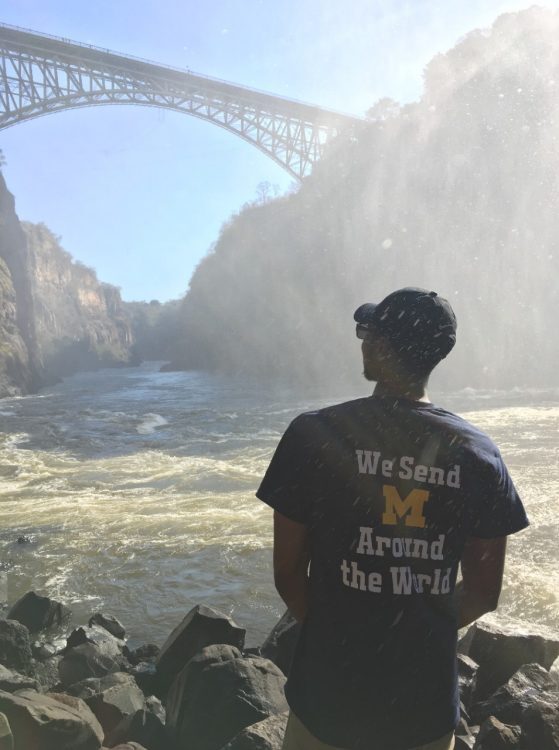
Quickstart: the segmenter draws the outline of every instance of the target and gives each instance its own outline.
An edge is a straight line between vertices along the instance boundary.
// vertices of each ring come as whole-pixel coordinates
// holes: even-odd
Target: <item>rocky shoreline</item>
[[[288,712],[283,689],[298,627],[287,612],[260,647],[245,649],[245,631],[228,616],[208,606],[198,605],[186,614],[161,647],[149,643],[132,650],[127,645],[125,628],[114,616],[94,612],[86,625],[70,628],[71,610],[52,600],[30,591],[15,603],[0,622],[0,750],[98,750],[111,747],[120,750],[280,750]],[[497,625],[480,620],[469,628],[459,643],[458,663],[462,718],[456,732],[456,750],[559,750],[559,634],[517,621],[504,621]]]

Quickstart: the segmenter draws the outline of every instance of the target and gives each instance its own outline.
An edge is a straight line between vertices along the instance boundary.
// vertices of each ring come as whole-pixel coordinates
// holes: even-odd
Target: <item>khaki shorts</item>
[[[283,743],[282,750],[344,750],[327,744],[320,741],[314,737],[294,714],[290,712]],[[454,731],[443,737],[430,743],[412,748],[409,750],[453,750],[455,744],[454,739]],[[382,750],[382,748],[376,748],[372,746],[370,750]]]

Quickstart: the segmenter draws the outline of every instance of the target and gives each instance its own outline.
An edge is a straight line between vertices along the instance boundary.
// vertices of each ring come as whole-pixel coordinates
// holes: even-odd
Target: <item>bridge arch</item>
[[[0,130],[24,121],[64,110],[93,106],[124,104],[156,107],[181,112],[210,122],[235,134],[270,157],[296,179],[300,180],[311,171],[313,164],[321,158],[327,141],[343,130],[362,123],[362,119],[204,76],[64,39],[0,24]]]

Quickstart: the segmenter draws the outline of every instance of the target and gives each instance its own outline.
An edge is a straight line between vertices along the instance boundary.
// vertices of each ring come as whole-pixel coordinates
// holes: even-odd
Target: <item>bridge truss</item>
[[[310,172],[314,163],[321,158],[327,141],[342,130],[356,126],[362,120],[315,106],[258,91],[179,69],[172,68],[64,39],[0,24],[0,130],[30,119],[68,109],[97,105],[118,104],[153,106],[177,111],[206,120],[230,131],[258,148],[299,180]]]

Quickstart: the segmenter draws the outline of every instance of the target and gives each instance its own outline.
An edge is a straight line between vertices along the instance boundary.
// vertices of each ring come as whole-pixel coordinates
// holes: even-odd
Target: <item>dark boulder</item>
[[[168,725],[170,713],[173,715],[171,723],[179,723],[179,714],[188,710],[192,697],[190,687],[196,684],[200,673],[212,665],[221,663],[226,661],[243,657],[240,650],[227,644],[215,644],[205,648],[191,659],[187,666],[180,672],[173,684],[166,698],[166,703],[165,707]]]
[[[509,619],[495,624],[481,620],[472,625],[472,634],[467,655],[480,665],[477,675],[475,693],[475,701],[484,700],[509,679],[522,665],[536,662],[548,671],[559,654],[559,636],[543,628]]]
[[[468,655],[471,643],[474,633],[475,629],[474,625],[472,625],[458,632],[461,634],[458,640],[457,647],[457,652],[463,654]]]
[[[0,690],[12,693],[18,690],[27,688],[39,691],[39,685],[36,679],[27,675],[23,675],[14,670],[10,670],[0,665]]]
[[[35,659],[42,661],[50,659],[51,657],[63,652],[67,646],[67,641],[66,637],[61,637],[46,641],[35,641],[32,645],[32,652]]]
[[[131,664],[134,665],[145,662],[155,662],[161,650],[160,647],[155,644],[147,643],[149,644],[143,644],[136,649],[130,651],[126,647],[124,652]]]
[[[133,675],[138,685],[146,696],[153,694],[157,688],[156,683],[156,665],[152,662],[141,662],[130,668],[129,672]]]
[[[102,613],[95,613],[89,620],[88,625],[91,627],[96,625],[104,629],[116,638],[123,640],[125,637],[125,628],[114,616]]]
[[[32,653],[31,648],[28,629],[23,625],[16,621],[7,619],[5,620],[0,620],[0,664],[10,669],[13,669],[24,674],[29,674],[31,666]]]
[[[241,651],[237,648],[228,644],[214,644],[203,649],[190,660],[187,666],[183,669],[175,682],[178,682],[179,677],[184,680],[188,673],[190,679],[195,679],[199,673],[211,665],[242,657]],[[170,692],[166,702],[168,706],[172,701],[172,695]],[[174,683],[173,692],[175,687]]]
[[[62,658],[61,656],[54,656],[45,661],[34,661],[32,668],[32,673],[40,685],[39,692],[48,692],[57,687],[60,681],[59,674],[59,664]]]
[[[148,710],[142,709],[122,719],[120,723],[106,736],[106,743],[109,748],[121,743],[130,742],[137,742],[151,750],[169,750],[170,744],[169,734],[163,722],[154,714]]]
[[[79,627],[73,630],[67,640],[65,651],[84,644],[90,643],[95,645],[100,648],[104,655],[114,657],[118,657],[122,655],[125,644],[123,640],[117,638],[105,629],[95,625],[90,627]]]
[[[85,643],[67,651],[59,664],[58,668],[60,681],[64,688],[91,677],[102,677],[109,674],[122,671],[122,657],[118,659],[105,654],[101,648],[92,643]]]
[[[101,678],[89,678],[71,686],[67,690],[68,694],[82,699],[92,711],[102,726],[105,736],[109,734],[124,718],[144,708],[145,702],[143,694],[132,676],[121,672],[108,675]]]
[[[204,605],[197,605],[186,615],[182,621],[172,632],[164,644],[156,660],[157,675],[156,684],[156,694],[163,697],[177,675],[190,660],[193,656],[207,646],[215,644],[228,644],[242,650],[244,643],[246,631],[235,623],[231,618],[215,609]]]
[[[191,750],[218,750],[246,727],[287,709],[284,693],[285,676],[278,667],[269,660],[258,657],[245,657],[228,654],[214,646],[206,649],[192,659],[178,676],[169,693],[167,705],[167,726],[175,743],[180,747],[187,747]]]
[[[97,694],[101,691],[101,678],[91,677],[72,684],[65,689],[65,694],[80,698],[85,701],[89,698]],[[107,676],[109,677],[114,677],[118,679],[121,673],[116,673]]]
[[[96,626],[90,627],[81,627],[74,630],[68,638],[63,658],[59,665],[59,674],[62,685],[67,686],[91,677],[102,677],[108,674],[127,670],[130,666],[123,654],[124,641],[116,638],[103,628]]]
[[[515,748],[521,749],[520,738],[520,728],[517,726],[508,726],[492,716],[482,724],[474,746],[474,750],[511,750]],[[541,750],[535,748],[532,750]]]
[[[559,750],[559,702],[556,701],[552,706],[549,703],[539,702],[529,707],[523,712],[521,721],[522,733],[522,739],[525,747],[530,748],[537,748],[537,750]]]
[[[271,660],[287,675],[291,664],[300,629],[300,625],[291,614],[288,609],[272,630],[261,647],[261,655]]]
[[[496,717],[499,721],[509,724],[519,724],[524,710],[540,701],[549,702],[558,701],[559,697],[557,693],[553,694],[555,683],[546,670],[538,664],[529,664],[522,667],[501,687],[487,700],[475,704],[472,708],[472,717],[480,723],[490,716]]]
[[[27,593],[14,604],[8,613],[7,617],[12,620],[16,620],[27,627],[30,633],[34,633],[54,627],[58,627],[68,622],[71,616],[71,610],[64,605],[45,596],[38,595],[36,592],[32,591]]]
[[[160,720],[164,725],[166,722],[166,712],[164,707],[159,699],[156,696],[152,695],[147,697],[145,703],[146,709],[160,719]]]
[[[31,690],[23,690],[15,694],[0,692],[0,711],[7,716],[15,742],[13,750],[98,750],[101,746],[103,735],[102,729],[92,713],[84,703],[68,696],[43,695]]]
[[[475,690],[477,673],[479,666],[475,661],[464,654],[458,652],[457,657],[458,679],[460,699],[466,711],[469,712]]]
[[[288,717],[288,712],[273,715],[244,729],[229,742],[224,746],[223,750],[281,750]]]

